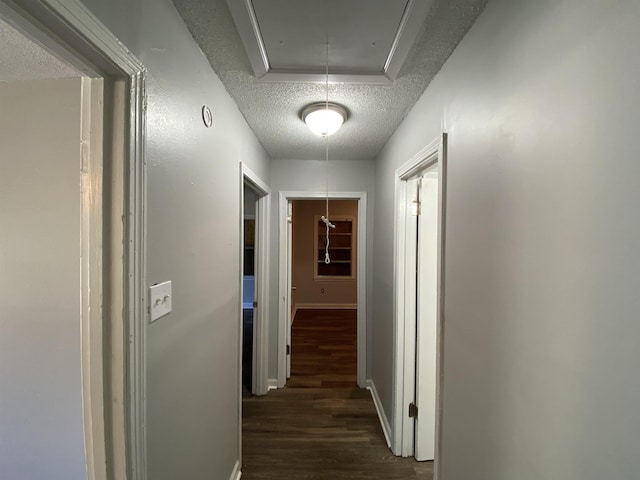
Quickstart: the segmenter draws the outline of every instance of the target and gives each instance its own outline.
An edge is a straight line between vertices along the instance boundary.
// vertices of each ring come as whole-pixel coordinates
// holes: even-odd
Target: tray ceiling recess
[[[377,84],[390,84],[395,80],[430,11],[435,0],[389,0],[373,2],[369,0],[333,0],[306,2],[295,0],[226,0],[243,43],[254,73],[259,80],[270,82],[299,82],[320,83],[325,81],[326,57],[326,43],[329,42],[329,82],[334,83]]]

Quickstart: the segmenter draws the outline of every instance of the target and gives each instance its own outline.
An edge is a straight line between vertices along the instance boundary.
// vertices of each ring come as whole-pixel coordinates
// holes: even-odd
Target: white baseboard
[[[358,308],[357,304],[350,304],[328,303],[298,303],[294,305],[291,318],[294,319],[296,314],[297,310],[312,309],[357,309]]]
[[[240,469],[240,462],[241,461],[237,460],[232,471],[231,475],[229,480],[240,480],[242,473]]]
[[[270,390],[274,390],[278,388],[278,382],[277,378],[269,378],[268,381],[268,391]]]
[[[382,406],[382,404],[373,380],[370,379],[366,381],[367,388],[371,393],[372,397],[383,431],[388,447],[391,448],[391,429],[390,424]]]

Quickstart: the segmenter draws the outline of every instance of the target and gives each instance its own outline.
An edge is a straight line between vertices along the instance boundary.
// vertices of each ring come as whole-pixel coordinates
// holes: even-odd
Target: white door
[[[436,391],[436,360],[439,288],[438,279],[438,262],[439,190],[438,173],[435,169],[424,174],[418,184],[418,194],[420,209],[418,219],[417,248],[416,345],[416,385],[415,402],[418,408],[415,426],[415,459],[421,461],[434,459],[435,455]]]
[[[441,287],[444,199],[446,168],[446,134],[423,149],[420,160],[413,158],[396,170],[397,179],[396,198],[397,215],[396,232],[396,277],[395,281],[397,333],[395,375],[397,388],[394,394],[395,417],[393,451],[395,455],[414,456],[418,461],[435,460],[439,414],[439,366],[441,335]]]
[[[415,429],[416,423],[408,414],[406,408],[410,402],[415,404],[416,395],[415,391],[416,385],[416,367],[417,327],[418,305],[417,300],[418,260],[419,192],[421,177],[417,177],[406,181],[406,195],[404,201],[408,207],[406,211],[404,231],[405,248],[402,260],[405,266],[404,271],[403,301],[404,307],[403,315],[406,323],[404,338],[403,367],[402,372],[405,389],[405,401],[403,405],[404,416],[403,421],[401,456],[413,456],[415,452]]]

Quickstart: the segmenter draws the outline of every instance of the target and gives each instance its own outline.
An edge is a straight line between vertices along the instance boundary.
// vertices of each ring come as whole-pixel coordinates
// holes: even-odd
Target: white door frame
[[[84,148],[82,152],[81,185],[82,198],[81,205],[81,275],[82,309],[81,323],[82,339],[82,357],[83,412],[91,412],[99,419],[88,424],[89,416],[84,414],[87,471],[93,473],[94,478],[103,476],[99,465],[106,464],[107,453],[102,440],[106,436],[104,419],[105,409],[104,360],[101,354],[103,350],[103,310],[104,286],[102,280],[105,272],[102,265],[103,251],[101,244],[104,237],[103,226],[105,213],[103,180],[103,117],[102,104],[104,96],[103,81],[82,77],[81,82],[81,100],[82,104],[81,125],[81,141]]]
[[[269,259],[270,237],[270,220],[271,192],[266,183],[248,167],[241,162],[241,192],[247,183],[256,193],[256,217],[255,286],[256,284],[255,299],[258,305],[254,319],[253,368],[253,387],[255,395],[265,395],[268,390],[268,341],[269,331],[268,327],[269,309],[269,280],[270,264]],[[242,319],[242,300],[243,286],[241,274],[240,289],[240,319]],[[241,240],[244,235],[243,213],[240,216]],[[243,272],[244,255],[241,250],[240,260],[241,264],[240,272]],[[244,212],[244,194],[241,193],[241,212]],[[240,352],[242,352],[242,329],[241,327],[240,343]],[[240,354],[240,372],[242,372],[242,358]]]
[[[280,191],[279,196],[279,274],[278,319],[278,387],[283,388],[286,383],[287,347],[289,326],[287,324],[291,313],[290,304],[291,289],[289,285],[290,271],[290,249],[287,242],[288,214],[288,203],[293,200],[314,200],[326,198],[327,192],[311,191]],[[366,232],[367,198],[366,192],[329,192],[329,198],[335,200],[358,200],[357,263],[357,385],[362,388],[366,387],[366,261]]]
[[[253,367],[252,390],[257,395],[265,395],[268,390],[268,343],[269,331],[268,327],[269,313],[269,277],[270,267],[269,256],[270,234],[270,217],[271,197],[270,190],[266,183],[248,167],[240,161],[240,206],[239,219],[241,244],[244,237],[244,186],[248,185],[256,194],[256,225],[255,232],[256,236],[255,253],[255,284],[254,299],[258,307],[254,308],[253,331],[253,353],[252,357]],[[242,363],[243,341],[243,294],[244,248],[240,248],[239,275],[240,279],[239,314],[238,383],[239,387],[238,396],[238,444],[239,458],[242,459]]]
[[[405,310],[406,296],[405,281],[407,273],[406,260],[407,205],[405,200],[407,195],[408,181],[419,172],[433,165],[437,165],[439,182],[439,212],[440,220],[438,240],[438,294],[436,372],[436,430],[435,455],[436,479],[438,470],[438,461],[441,456],[441,410],[442,374],[443,305],[443,268],[446,184],[446,133],[423,148],[395,171],[395,192],[396,232],[394,246],[394,310],[395,314],[394,331],[394,340],[393,433],[392,449],[394,454],[405,456],[413,455],[414,441],[414,421],[408,415],[408,404],[414,401],[415,389],[416,354],[415,349],[415,330],[408,320]]]
[[[146,294],[145,278],[146,172],[144,165],[145,109],[145,68],[79,0],[0,0],[0,16],[18,30],[90,79],[102,79],[110,101],[103,106],[113,109],[110,125],[104,125],[105,134],[114,138],[110,152],[103,157],[90,149],[84,151],[83,181],[102,192],[103,174],[110,179],[110,198],[82,198],[83,237],[89,260],[83,263],[83,276],[88,284],[83,285],[82,349],[85,444],[89,479],[106,479],[109,470],[115,478],[146,479],[145,396],[145,356]],[[86,81],[83,92],[94,96],[87,100],[89,108],[95,100],[97,82]],[[106,253],[102,244],[109,244],[108,262],[100,267],[99,263]],[[96,125],[93,118],[83,127],[84,134]],[[109,331],[108,339],[101,334]],[[106,221],[102,229],[103,214]]]

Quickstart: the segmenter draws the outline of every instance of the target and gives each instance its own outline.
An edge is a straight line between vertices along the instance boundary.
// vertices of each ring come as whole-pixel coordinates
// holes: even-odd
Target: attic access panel
[[[369,74],[382,73],[389,51],[408,0],[387,0],[383,2],[372,2],[368,0],[329,0],[325,2],[304,2],[293,0],[253,0],[253,4],[271,68],[278,70],[297,70],[322,71],[325,67],[327,32],[330,42],[330,56],[332,71]]]
[[[257,78],[267,81],[323,82],[325,71],[327,34],[329,35],[331,80],[350,83],[388,83],[395,79],[429,12],[434,0],[227,0],[233,17]]]

